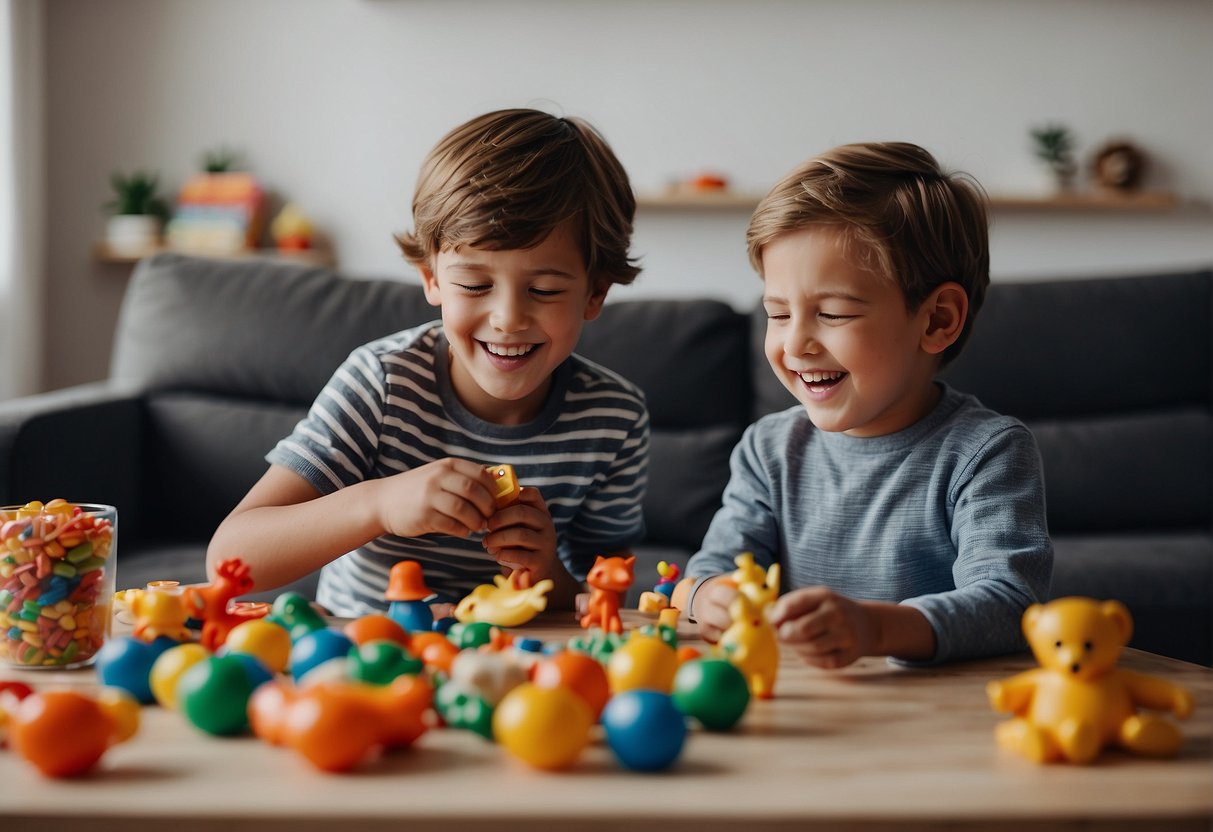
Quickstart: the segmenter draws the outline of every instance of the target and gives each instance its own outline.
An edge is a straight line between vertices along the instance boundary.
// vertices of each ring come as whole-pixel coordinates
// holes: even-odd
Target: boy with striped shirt
[[[362,346],[337,370],[302,422],[266,456],[271,467],[215,532],[208,551],[208,569],[235,555],[249,564],[259,590],[280,586],[323,566],[317,600],[337,615],[356,616],[384,609],[389,570],[403,558],[421,562],[427,586],[442,599],[455,600],[502,570],[529,569],[535,581],[553,578],[550,608],[569,608],[596,555],[626,550],[643,535],[641,504],[646,481],[649,423],[642,393],[634,385],[573,353],[584,322],[597,318],[610,285],[631,283],[639,270],[628,254],[635,204],[625,171],[602,138],[585,122],[530,110],[502,110],[475,118],[446,135],[424,161],[413,201],[414,231],[397,237],[405,256],[420,272],[428,302],[441,308],[441,319]],[[485,465],[512,464],[523,487],[516,502],[498,509],[493,479]]]

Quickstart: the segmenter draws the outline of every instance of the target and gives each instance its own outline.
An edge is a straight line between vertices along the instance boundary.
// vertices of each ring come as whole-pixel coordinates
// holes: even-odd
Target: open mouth
[[[520,358],[525,356],[535,349],[539,345],[535,344],[497,344],[486,342],[481,342],[486,351],[492,355],[501,358]]]
[[[839,384],[848,374],[841,371],[811,371],[797,374],[805,385],[813,392],[823,392]]]

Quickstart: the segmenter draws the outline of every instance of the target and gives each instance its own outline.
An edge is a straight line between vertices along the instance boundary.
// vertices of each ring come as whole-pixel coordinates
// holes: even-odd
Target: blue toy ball
[[[164,635],[149,643],[130,636],[109,639],[98,652],[95,659],[95,668],[99,681],[104,685],[124,689],[142,704],[149,704],[156,701],[150,686],[150,676],[152,665],[161,654],[180,643]]]
[[[354,643],[349,638],[338,631],[326,628],[317,630],[305,634],[293,643],[290,655],[290,667],[293,677],[297,681],[303,678],[308,671],[331,659],[347,656]]]
[[[638,689],[615,694],[608,702],[600,716],[607,742],[618,761],[626,768],[639,771],[657,771],[667,768],[674,763],[682,752],[687,733],[686,719],[675,705],[671,696],[658,691]]]

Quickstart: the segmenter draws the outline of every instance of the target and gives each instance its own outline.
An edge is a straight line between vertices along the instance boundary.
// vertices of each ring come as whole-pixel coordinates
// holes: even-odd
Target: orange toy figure
[[[297,689],[284,682],[272,681],[259,686],[249,701],[250,722],[256,735],[269,743],[293,748],[318,769],[332,772],[349,771],[384,748],[408,747],[430,727],[433,689],[428,682],[418,677],[403,674],[385,687],[347,682],[322,682]]]
[[[622,633],[622,621],[619,615],[620,599],[632,583],[635,556],[624,557],[620,556],[606,557],[598,556],[586,579],[591,591],[586,613],[580,620],[580,627],[587,629],[598,625],[604,632]]]
[[[204,620],[200,642],[206,649],[213,652],[225,642],[227,635],[234,626],[251,619],[263,617],[268,610],[260,606],[245,609],[235,612],[229,610],[229,603],[233,598],[251,591],[254,583],[250,575],[250,568],[237,557],[220,562],[216,570],[217,579],[209,585],[185,587],[184,594],[186,607],[197,617]]]
[[[1040,667],[987,685],[987,692],[993,709],[1014,714],[1014,718],[997,725],[996,740],[1001,747],[1018,752],[1038,763],[1057,761],[1090,763],[1105,745],[1115,745],[1144,755],[1172,756],[1182,747],[1182,737],[1176,725],[1157,715],[1137,713],[1137,706],[1172,711],[1181,719],[1190,715],[1193,705],[1190,692],[1166,680],[1114,667],[1133,630],[1129,612],[1120,602],[1069,597],[1031,606],[1025,611],[1021,625]]]
[[[498,508],[503,508],[516,500],[521,490],[515,473],[511,465],[503,464],[486,466],[487,470],[493,475],[496,485],[495,500]]]
[[[192,635],[186,625],[189,614],[183,591],[173,588],[164,589],[132,590],[125,591],[124,598],[128,609],[135,619],[133,637],[149,643],[162,636],[181,642],[192,640]]]
[[[131,695],[117,688],[103,688],[94,697],[70,690],[52,690],[31,694],[18,702],[9,715],[11,744],[16,752],[36,767],[44,776],[57,778],[79,776],[91,769],[110,746],[127,740],[137,731],[139,723],[139,704]]]

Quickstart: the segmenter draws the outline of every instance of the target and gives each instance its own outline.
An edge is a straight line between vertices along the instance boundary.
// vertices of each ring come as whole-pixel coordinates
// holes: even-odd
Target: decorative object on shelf
[[[312,247],[314,232],[312,224],[295,203],[288,202],[270,224],[270,232],[279,251],[284,252],[305,251]]]
[[[166,230],[167,245],[172,249],[192,254],[225,256],[247,252],[256,248],[264,226],[265,194],[255,177],[250,173],[236,169],[239,157],[236,151],[222,147],[203,154],[204,171],[189,178],[179,192],[175,213]]]
[[[1134,144],[1123,140],[1112,140],[1097,150],[1092,160],[1091,169],[1094,180],[1099,186],[1122,191],[1132,190],[1140,186],[1146,167],[1146,157],[1144,152]]]
[[[136,170],[128,176],[118,171],[112,172],[110,181],[116,197],[103,207],[112,215],[107,222],[105,240],[110,250],[121,255],[138,255],[154,249],[159,243],[162,224],[168,215],[168,204],[158,193],[158,173]]]
[[[1035,156],[1044,162],[1054,179],[1054,184],[1058,190],[1067,191],[1073,187],[1075,174],[1077,170],[1074,158],[1074,142],[1073,135],[1069,128],[1059,123],[1051,123],[1030,130]]]

